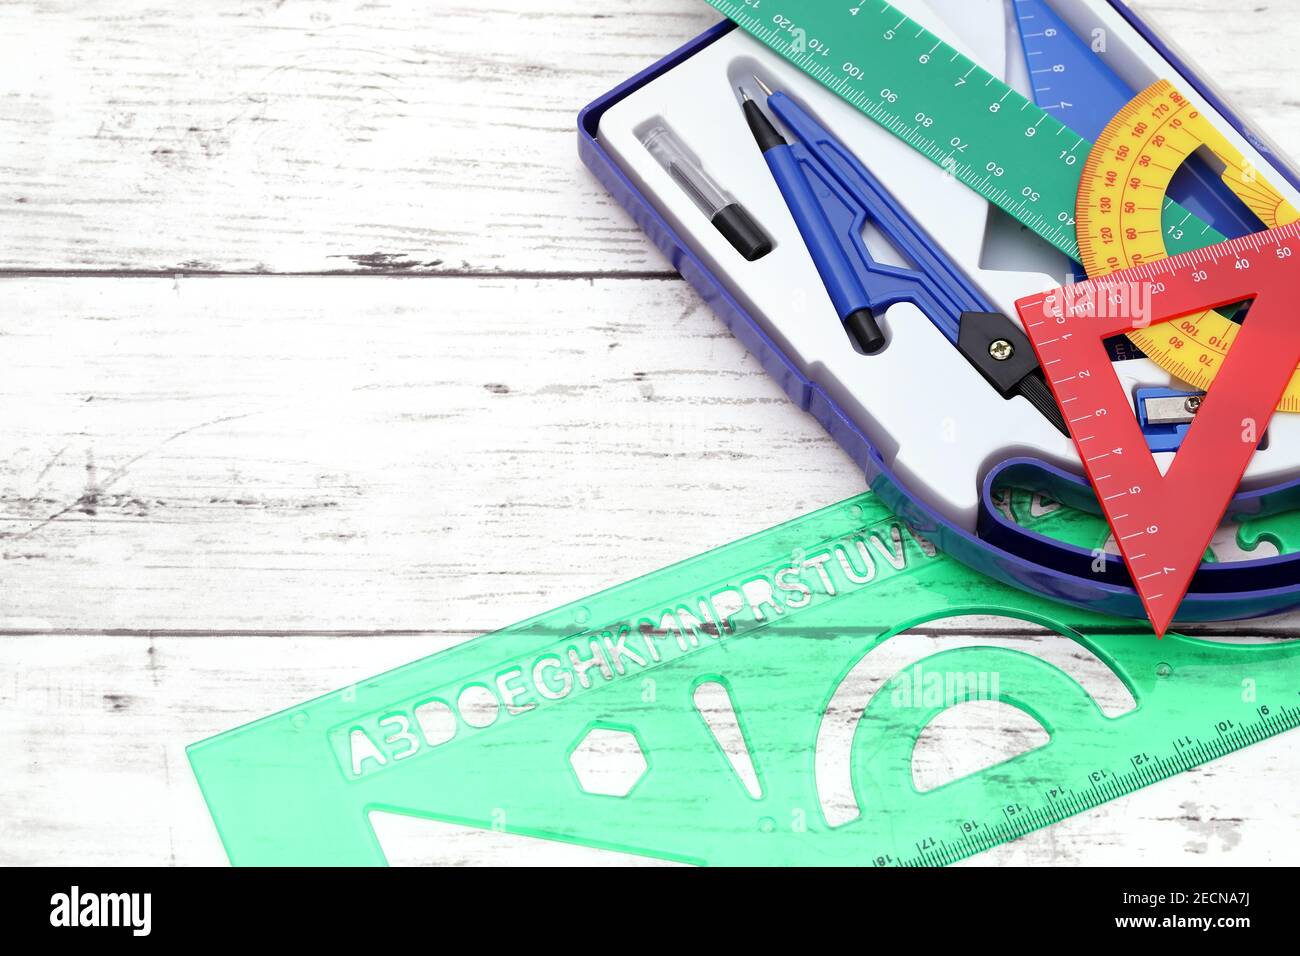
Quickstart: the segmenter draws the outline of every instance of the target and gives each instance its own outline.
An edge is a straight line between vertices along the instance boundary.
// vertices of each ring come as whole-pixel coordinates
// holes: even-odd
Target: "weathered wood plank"
[[[622,5],[610,16],[578,0],[560,0],[542,11],[533,0],[507,0],[487,6],[462,2],[214,3],[161,6],[138,0],[70,4],[38,0],[0,5],[0,268],[16,270],[74,269],[314,271],[663,271],[665,263],[580,165],[575,154],[575,116],[581,106],[717,20],[701,0],[670,0]],[[1225,18],[1219,0],[1144,3],[1221,86],[1293,155],[1300,155],[1300,105],[1291,94],[1293,37],[1265,11]]]
[[[162,6],[137,0],[90,3],[11,3],[0,6],[0,114],[4,145],[0,166],[0,265],[10,269],[315,270],[661,270],[667,267],[576,160],[576,114],[584,104],[719,19],[706,5],[688,0],[629,6],[611,19],[580,0],[563,0],[542,10],[531,0],[496,3],[218,3]]]
[[[864,479],[812,421],[796,409],[685,284],[677,281],[518,282],[509,280],[251,277],[236,279],[13,279],[1,284],[6,371],[0,385],[0,628],[492,629],[857,493]]]

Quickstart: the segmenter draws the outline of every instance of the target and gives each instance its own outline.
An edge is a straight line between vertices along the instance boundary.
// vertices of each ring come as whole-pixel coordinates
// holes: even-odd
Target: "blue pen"
[[[875,316],[898,302],[913,303],[1006,400],[1018,395],[1031,402],[1063,435],[1069,431],[1043,376],[1030,343],[1018,325],[997,310],[861,162],[850,151],[787,95],[772,91],[756,76],[770,107],[797,140],[791,145],[742,88],[744,114],[839,316],[853,340],[868,354],[881,350],[888,341]],[[863,227],[869,218],[915,268],[892,267],[874,260],[863,238]]]

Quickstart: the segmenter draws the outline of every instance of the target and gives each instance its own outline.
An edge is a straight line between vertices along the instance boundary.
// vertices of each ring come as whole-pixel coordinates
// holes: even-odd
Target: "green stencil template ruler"
[[[919,865],[951,863],[1300,724],[1300,643],[1222,645],[1171,635],[1160,641],[1135,624],[1049,603],[990,581],[941,556],[867,494],[191,746],[191,762],[231,860],[237,864],[381,864],[386,862],[367,815],[377,810],[691,863]],[[916,742],[941,713],[973,701],[997,701],[1031,717],[1051,737],[1047,744],[923,792],[913,774]],[[1047,644],[972,633],[936,650],[929,625],[971,613],[1012,618]],[[1088,660],[1123,692],[1124,704],[1103,703],[1090,681],[1037,655],[1056,642],[1069,642],[1067,661]],[[615,773],[597,773],[603,755],[620,747],[626,758]]]
[[[780,2],[743,0],[707,0],[720,12],[926,157],[1077,262],[1080,258],[1075,222],[1080,179],[1092,144],[893,6],[877,0],[804,0]],[[1225,239],[1174,202],[1165,201],[1164,224],[1182,227],[1165,231],[1169,255],[1214,244]]]

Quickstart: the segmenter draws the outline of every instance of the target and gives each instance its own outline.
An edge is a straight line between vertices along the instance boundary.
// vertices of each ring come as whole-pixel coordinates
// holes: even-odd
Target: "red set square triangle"
[[[1300,222],[1019,300],[1016,307],[1069,427],[1078,452],[1157,635],[1165,634],[1281,397],[1300,361]],[[1253,303],[1167,474],[1161,475],[1132,409],[1132,402],[1112,368],[1103,340],[1117,334],[1246,300]]]

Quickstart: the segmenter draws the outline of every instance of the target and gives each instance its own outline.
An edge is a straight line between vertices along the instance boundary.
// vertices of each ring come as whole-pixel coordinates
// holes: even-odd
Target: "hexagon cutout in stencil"
[[[620,797],[627,796],[648,771],[648,763],[642,743],[633,731],[608,727],[595,727],[586,732],[569,753],[569,761],[582,790],[590,794]]]

